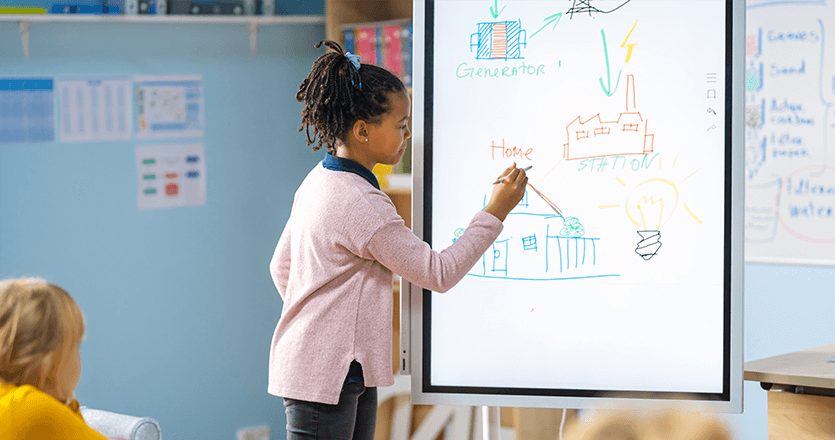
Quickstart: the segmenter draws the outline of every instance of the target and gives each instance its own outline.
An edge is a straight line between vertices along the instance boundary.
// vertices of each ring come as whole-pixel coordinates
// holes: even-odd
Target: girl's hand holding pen
[[[514,162],[509,168],[505,170],[496,183],[494,183],[491,198],[484,210],[485,211],[496,216],[499,220],[504,221],[509,212],[519,203],[524,196],[528,180],[526,173],[526,169],[530,169],[531,167],[523,169],[517,168]]]
[[[503,182],[507,176],[504,176],[504,175],[500,177],[494,182],[494,185]],[[526,172],[532,168],[532,166],[528,166],[521,169],[521,170]]]

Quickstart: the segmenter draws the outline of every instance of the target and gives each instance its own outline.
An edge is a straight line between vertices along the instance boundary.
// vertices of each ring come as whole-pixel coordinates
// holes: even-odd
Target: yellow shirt
[[[106,438],[88,426],[82,418],[77,400],[73,400],[69,406],[63,404],[51,396],[32,386],[26,385],[18,387],[10,384],[0,383],[0,439],[31,440],[46,440],[61,439],[84,440],[107,440]]]

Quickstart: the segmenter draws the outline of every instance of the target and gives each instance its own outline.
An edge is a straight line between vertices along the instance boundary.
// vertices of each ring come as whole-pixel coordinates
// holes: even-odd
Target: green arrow
[[[506,6],[502,7],[499,11],[498,4],[498,0],[494,0],[494,6],[490,6],[490,11],[493,18],[496,19],[501,13],[505,8]]]
[[[603,84],[602,78],[603,77],[599,78],[600,84],[603,89],[605,94],[610,98],[614,93],[617,88],[622,71],[619,72],[616,84],[614,89],[608,90],[611,88],[610,69],[608,57],[608,52],[605,38],[605,34],[603,29],[601,29],[601,33],[603,40],[604,51],[606,62],[608,87]]]
[[[547,21],[545,22],[547,23],[529,37],[531,38],[534,36],[546,27],[550,25],[551,23],[556,22],[553,29],[555,29],[561,18],[562,14],[563,13],[558,13],[544,19],[543,21]]]

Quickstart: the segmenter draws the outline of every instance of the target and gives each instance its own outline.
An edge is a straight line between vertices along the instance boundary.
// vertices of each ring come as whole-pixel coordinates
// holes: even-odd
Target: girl
[[[376,420],[376,387],[393,385],[391,354],[393,272],[416,285],[443,293],[459,282],[496,239],[502,228],[502,222],[523,196],[528,181],[524,171],[512,166],[503,172],[504,182],[494,185],[491,198],[484,210],[476,213],[465,233],[443,252],[435,252],[408,229],[371,171],[377,163],[395,165],[402,157],[408,137],[411,101],[405,86],[395,75],[380,67],[360,63],[358,56],[347,53],[334,41],[322,41],[331,51],[316,60],[308,77],[301,84],[295,98],[303,104],[301,127],[314,151],[325,145],[327,152],[325,159],[309,173],[295,194],[292,210],[270,264],[271,275],[285,305],[271,342],[268,393],[283,397],[287,418],[288,439],[373,439]]]
[[[81,374],[80,344],[84,335],[84,319],[78,306],[71,296],[62,288],[39,279],[15,279],[0,282],[0,439],[33,440],[60,439],[87,440],[107,440],[87,425],[80,414],[79,404],[73,395]]]

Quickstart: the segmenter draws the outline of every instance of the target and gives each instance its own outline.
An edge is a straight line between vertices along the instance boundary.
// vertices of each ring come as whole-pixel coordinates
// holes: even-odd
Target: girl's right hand
[[[497,184],[494,184],[490,201],[483,210],[497,217],[499,220],[504,221],[509,212],[521,201],[524,196],[527,185],[528,179],[524,170],[517,168],[515,162],[498,177],[506,177],[503,181]]]

